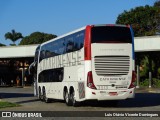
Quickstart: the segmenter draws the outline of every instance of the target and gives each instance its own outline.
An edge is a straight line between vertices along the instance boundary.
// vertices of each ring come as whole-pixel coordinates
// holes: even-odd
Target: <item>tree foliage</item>
[[[7,46],[5,45],[1,43],[0,42],[0,46]]]
[[[35,44],[40,44],[47,41],[57,37],[56,35],[50,34],[39,32],[36,32],[32,33],[28,36],[25,37],[21,40],[20,45],[24,45]]]
[[[158,24],[156,29],[157,29],[158,34],[160,34],[160,10],[158,12],[157,20]],[[158,7],[156,8],[160,9],[160,4],[160,0],[158,0],[154,3],[154,7]]]
[[[7,32],[5,35],[5,39],[9,39],[14,43],[11,45],[15,45],[15,43],[18,39],[23,38],[22,34],[20,32],[16,32],[14,29],[10,32]]]
[[[160,0],[157,0],[154,4],[155,7],[160,7]]]
[[[137,7],[133,9],[132,9],[129,11],[125,11],[118,16],[117,19],[116,24],[131,24],[133,28],[135,35],[136,36],[142,36],[155,35],[158,30],[157,27],[158,29],[159,23],[159,17],[160,9],[158,6],[157,8],[157,4],[155,2],[156,6],[148,6],[149,5]]]

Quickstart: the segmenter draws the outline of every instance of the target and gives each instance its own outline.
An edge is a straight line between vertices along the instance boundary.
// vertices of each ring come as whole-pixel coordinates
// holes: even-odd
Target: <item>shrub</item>
[[[152,78],[152,86],[155,87],[160,87],[160,80],[156,78]],[[145,87],[149,86],[149,79],[147,79],[143,80],[141,83],[140,81],[140,85],[141,87]]]
[[[140,86],[145,87],[145,86],[149,86],[149,79],[145,79],[144,81],[140,82]]]
[[[151,84],[155,87],[160,87],[160,80],[155,78],[152,79],[153,84]]]

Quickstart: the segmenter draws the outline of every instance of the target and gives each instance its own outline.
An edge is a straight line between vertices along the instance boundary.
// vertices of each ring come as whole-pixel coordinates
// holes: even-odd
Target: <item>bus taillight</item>
[[[131,88],[135,87],[134,83],[136,80],[136,72],[134,71],[132,71],[132,80],[130,85],[129,88]]]
[[[88,71],[87,80],[87,86],[92,89],[96,89],[96,86],[94,85],[93,78],[91,70],[89,73]]]

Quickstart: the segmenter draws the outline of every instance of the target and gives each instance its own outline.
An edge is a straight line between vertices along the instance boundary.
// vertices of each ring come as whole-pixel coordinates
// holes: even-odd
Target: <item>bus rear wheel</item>
[[[80,103],[76,101],[75,97],[75,93],[74,88],[70,95],[71,102],[74,107],[80,106],[79,105]]]
[[[72,106],[72,102],[70,98],[70,96],[67,89],[66,91],[65,89],[64,94],[64,98],[65,102],[68,106]]]
[[[39,100],[42,100],[41,88],[39,86],[39,97],[38,95]]]
[[[43,90],[43,100],[45,103],[49,103],[51,101],[49,100],[51,99],[47,98],[45,88]]]

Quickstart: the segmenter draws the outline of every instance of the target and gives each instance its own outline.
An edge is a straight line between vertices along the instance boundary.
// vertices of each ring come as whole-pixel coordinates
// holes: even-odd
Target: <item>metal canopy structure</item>
[[[160,51],[160,36],[146,36],[144,37],[135,37],[134,40],[135,44],[134,42],[135,46],[135,52],[140,52],[155,51]]]
[[[137,62],[138,61],[139,61],[138,55],[140,54],[147,53],[149,56],[149,68],[150,70],[149,75],[150,83],[149,87],[151,87],[152,72],[151,67],[152,69],[152,64],[151,60],[153,56],[153,53],[158,52],[159,54],[160,48],[160,36],[147,36],[143,37],[135,37],[134,40],[135,51],[137,55],[136,58],[137,66],[137,82],[138,82],[140,78],[139,71],[139,62]],[[30,58],[30,60],[33,60],[36,48],[37,48],[38,44],[34,44],[36,45],[28,45],[10,46],[6,46],[0,47],[0,61],[9,60],[19,60],[23,62],[24,64],[24,61]],[[139,84],[136,85],[139,87]],[[23,76],[22,79],[24,79]],[[23,74],[23,71],[22,72]]]
[[[30,57],[34,57],[34,55],[36,48],[39,45],[37,44],[35,45],[27,45],[13,46],[9,46],[5,47],[7,46],[0,47],[0,58],[15,58]],[[160,51],[160,36],[146,36],[144,37],[137,37],[133,38],[136,40],[134,40],[135,48],[135,52],[141,52],[156,51]]]
[[[0,47],[0,58],[15,58],[30,57],[34,57],[34,55],[36,48],[39,45],[37,44],[35,45],[28,45],[12,46],[6,46]],[[133,38],[136,40],[134,40],[135,48],[135,52],[141,52],[156,51],[160,51],[160,36],[146,36],[144,37],[137,37]]]
[[[149,63],[149,74],[148,72],[149,78],[149,88],[151,87],[152,83],[152,61],[153,57],[154,57],[160,54],[160,36],[146,36],[144,37],[135,37],[135,41],[134,39],[135,44],[136,60],[137,81],[137,88],[139,88],[140,74],[140,56],[143,54],[148,55]]]
[[[24,82],[26,83],[31,83],[33,79],[29,78],[30,76],[25,77],[25,74],[29,66],[33,61],[34,60],[34,56],[36,48],[39,45],[24,45],[22,46],[6,46],[0,47],[0,86],[7,85],[16,84],[17,76],[19,76],[21,80],[20,83],[23,87],[24,86]],[[28,79],[27,82],[25,82],[25,79]]]
[[[34,57],[35,52],[36,48],[38,45],[21,45],[17,46],[6,46],[0,47],[0,58],[17,58],[30,57]]]

